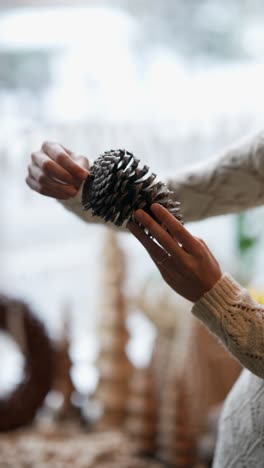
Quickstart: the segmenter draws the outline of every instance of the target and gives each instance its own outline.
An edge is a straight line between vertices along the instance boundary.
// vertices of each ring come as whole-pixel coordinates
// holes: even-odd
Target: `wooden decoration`
[[[169,336],[158,332],[154,342],[154,345],[152,353],[151,364],[155,380],[154,384],[156,388],[159,403],[161,403],[164,392],[164,383],[166,380],[168,372],[168,364],[171,354],[173,343],[173,339]]]
[[[157,419],[158,409],[157,398],[156,394],[153,374],[151,368],[147,368],[145,369],[139,369],[135,370],[130,381],[129,396],[127,405],[128,413],[127,419],[125,424],[125,428],[127,433],[136,453],[152,455],[155,453],[156,443]]]
[[[60,393],[63,397],[63,403],[59,410],[58,415],[59,419],[67,419],[76,416],[76,409],[72,402],[72,395],[76,390],[71,376],[72,362],[70,354],[70,347],[71,343],[70,336],[70,317],[68,309],[65,312],[63,320],[63,333],[61,339],[56,343],[55,354],[55,364],[54,377],[52,389]]]
[[[37,411],[41,406],[47,394],[51,387],[53,371],[54,355],[51,343],[43,326],[39,320],[35,317],[27,305],[20,301],[3,296],[0,296],[0,329],[10,334],[20,348],[25,360],[24,377],[22,382],[5,398],[0,399],[0,431],[10,431],[26,425],[32,422],[35,416]]]
[[[160,415],[161,417],[159,428],[158,441],[159,448],[158,453],[159,458],[170,466],[177,468],[194,468],[196,457],[195,443],[193,438],[187,394],[181,378],[180,377],[168,383],[168,391],[166,392],[167,402],[163,402],[163,404]]]
[[[132,366],[126,354],[126,347],[129,337],[126,325],[126,304],[123,291],[123,285],[125,277],[125,262],[124,255],[118,244],[117,234],[114,231],[108,230],[103,255],[105,266],[103,277],[103,289],[98,332],[100,343],[100,352],[97,361],[97,365],[99,372],[99,382],[93,398],[102,403],[102,416],[95,426],[99,429],[104,429],[118,427],[123,424],[126,413],[126,408],[129,382],[132,370]]]
[[[223,403],[230,390],[237,379],[241,371],[241,366],[237,360],[222,346],[216,336],[209,332],[207,328],[198,320],[193,317],[192,326],[189,337],[186,343],[186,353],[184,363],[184,368],[183,377],[188,395],[188,405],[190,409],[191,423],[194,439],[197,447],[200,439],[208,430],[208,416],[212,408]]]
[[[178,365],[179,361],[184,345],[183,341],[186,331],[188,331],[190,324],[190,302],[182,298],[169,288],[158,275],[148,279],[139,292],[138,297],[134,299],[135,304],[149,319],[153,324],[157,332],[152,357],[152,366],[155,376],[155,384],[157,388],[160,401],[164,390],[164,382],[169,371],[168,366],[170,362],[173,351],[177,343],[178,349],[175,351],[178,356],[172,365],[173,373]]]
[[[162,398],[158,435],[159,454],[162,460],[178,468],[185,468],[199,462],[198,446],[200,438],[206,433],[207,429],[208,416],[210,409],[224,400],[240,372],[240,366],[230,354],[218,343],[217,338],[210,333],[197,319],[192,318],[188,333],[179,341],[179,337],[176,337],[174,347],[172,351],[165,388]]]
[[[166,375],[164,375],[163,386],[163,390],[161,396],[158,427],[157,446],[158,446],[157,453],[160,459],[171,467],[182,468],[193,468],[195,461],[195,446],[192,435],[192,430],[190,420],[189,405],[186,392],[185,383],[182,377],[185,361],[186,351],[186,344],[188,341],[190,333],[190,316],[186,310],[186,321],[185,326],[181,323],[179,327],[176,327],[170,350],[170,355],[167,359]]]
[[[102,433],[92,433],[82,432],[75,427],[65,430],[62,425],[53,430],[45,430],[38,431],[37,429],[24,431],[19,431],[15,434],[2,434],[0,438],[1,468],[163,468],[165,467],[156,461],[150,459],[137,456],[133,453],[129,440],[120,432],[116,432],[110,431]]]

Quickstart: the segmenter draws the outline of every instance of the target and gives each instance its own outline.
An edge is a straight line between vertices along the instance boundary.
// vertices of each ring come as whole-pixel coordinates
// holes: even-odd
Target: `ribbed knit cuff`
[[[238,301],[238,297],[240,296],[243,289],[228,273],[224,273],[212,289],[203,295],[194,305],[191,312],[199,319],[212,331],[218,335],[221,334],[223,315],[227,315],[231,305]]]
[[[100,217],[92,215],[92,211],[91,209],[87,210],[84,210],[82,206],[82,197],[83,187],[84,183],[83,183],[75,196],[67,200],[58,200],[66,209],[73,213],[85,222],[91,223],[94,224],[98,224],[105,225],[105,223]],[[108,226],[116,230],[121,230],[126,231],[126,230],[125,226],[118,228],[113,224],[109,222]]]

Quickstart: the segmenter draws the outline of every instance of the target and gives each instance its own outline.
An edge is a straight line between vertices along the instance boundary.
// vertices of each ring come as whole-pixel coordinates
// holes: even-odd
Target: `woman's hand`
[[[195,302],[201,298],[205,293],[211,289],[220,278],[222,274],[218,263],[206,245],[203,240],[193,237],[180,222],[173,217],[165,208],[158,204],[153,204],[151,208],[155,216],[161,224],[160,225],[150,216],[142,210],[138,210],[135,214],[136,220],[140,223],[148,230],[155,240],[148,237],[145,233],[143,228],[139,227],[136,223],[130,222],[128,228],[142,244],[146,249],[157,266],[166,282],[178,293],[190,301]]]
[[[78,156],[58,143],[48,142],[44,142],[40,151],[31,153],[31,162],[28,168],[28,173],[26,182],[31,189],[43,195],[59,199],[67,199],[75,196],[82,183],[89,176],[89,163],[88,159],[82,156]]]

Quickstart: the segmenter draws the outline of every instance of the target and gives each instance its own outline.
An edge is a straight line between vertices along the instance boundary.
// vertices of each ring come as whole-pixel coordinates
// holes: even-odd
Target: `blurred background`
[[[47,326],[53,338],[61,334],[65,312],[71,319],[71,354],[73,362],[72,377],[79,392],[93,391],[98,377],[94,365],[99,344],[95,332],[102,291],[103,249],[106,227],[87,225],[69,213],[55,201],[38,195],[29,190],[24,181],[31,152],[40,148],[43,140],[56,140],[76,152],[94,159],[104,150],[125,147],[159,173],[174,172],[183,167],[213,155],[241,136],[263,128],[264,34],[263,25],[264,5],[261,0],[151,0],[122,0],[52,1],[1,0],[0,5],[0,161],[1,261],[0,284],[2,292],[20,297],[28,302]],[[247,271],[246,281],[261,287],[264,281],[261,228],[264,210],[258,209],[241,216],[225,216],[189,225],[191,231],[205,240],[221,263],[223,269],[234,273]],[[126,291],[128,296],[134,296],[151,277],[161,281],[152,264],[140,246],[126,234],[120,234],[120,240],[127,257]],[[134,365],[142,366],[148,361],[156,332],[150,322],[136,308],[129,320],[131,339],[128,345],[128,353]],[[1,392],[6,391],[19,377],[21,358],[11,341],[4,335],[0,343],[1,363]],[[243,237],[259,236],[257,245],[242,242]]]

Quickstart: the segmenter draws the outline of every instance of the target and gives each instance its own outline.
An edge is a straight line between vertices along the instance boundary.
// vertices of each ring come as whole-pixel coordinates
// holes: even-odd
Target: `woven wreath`
[[[31,423],[51,387],[53,372],[53,349],[49,338],[42,324],[32,313],[27,305],[23,302],[0,295],[0,330],[7,332],[14,340],[18,345],[25,359],[24,377],[14,390],[5,397],[0,399],[0,432],[13,430]]]

